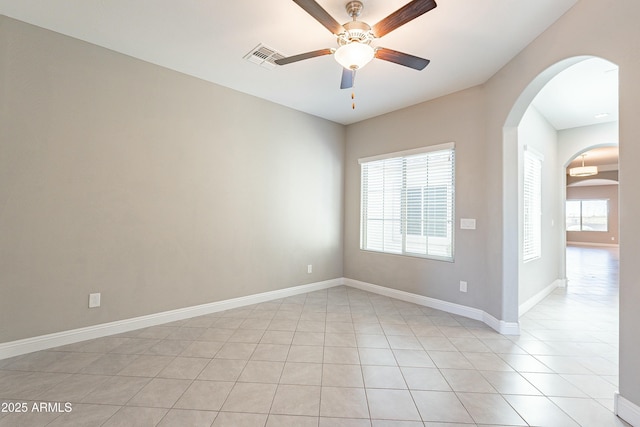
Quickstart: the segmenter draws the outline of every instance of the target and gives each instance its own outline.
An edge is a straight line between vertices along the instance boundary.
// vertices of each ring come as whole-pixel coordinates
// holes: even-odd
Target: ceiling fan
[[[274,62],[279,65],[284,65],[307,59],[325,55],[334,54],[335,59],[343,68],[341,83],[340,89],[350,88],[354,86],[355,72],[374,58],[391,62],[421,71],[429,64],[429,60],[405,53],[381,47],[372,47],[371,43],[375,38],[379,38],[431,10],[437,6],[435,0],[414,0],[394,12],[371,27],[367,23],[356,20],[363,9],[363,3],[359,1],[349,1],[346,5],[346,11],[353,20],[341,25],[314,0],[292,0],[337,37],[338,48],[326,48],[279,59]]]

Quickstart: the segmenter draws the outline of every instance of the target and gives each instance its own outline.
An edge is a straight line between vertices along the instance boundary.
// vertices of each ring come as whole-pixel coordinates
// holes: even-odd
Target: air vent
[[[244,59],[268,69],[272,69],[276,67],[275,60],[280,59],[285,57],[274,49],[262,44],[259,44],[247,54],[244,57]]]

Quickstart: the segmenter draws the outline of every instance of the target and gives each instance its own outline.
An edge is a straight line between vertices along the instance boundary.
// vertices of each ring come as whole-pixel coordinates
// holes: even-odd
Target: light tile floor
[[[518,337],[501,336],[480,322],[343,286],[34,353],[0,361],[0,400],[5,410],[25,407],[26,413],[0,412],[0,426],[136,426],[385,427],[499,425],[534,426],[626,426],[611,411],[618,373],[617,360],[617,254],[615,250],[568,248],[569,287],[559,289],[521,318],[522,334]],[[42,402],[61,402],[41,413],[32,410]],[[66,402],[70,402],[71,412],[64,412]]]

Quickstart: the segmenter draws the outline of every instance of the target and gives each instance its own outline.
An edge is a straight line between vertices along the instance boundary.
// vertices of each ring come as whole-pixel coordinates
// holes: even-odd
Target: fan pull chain
[[[351,97],[352,100],[355,100],[355,92],[352,92]],[[356,110],[355,109],[355,102],[352,102],[352,109]]]

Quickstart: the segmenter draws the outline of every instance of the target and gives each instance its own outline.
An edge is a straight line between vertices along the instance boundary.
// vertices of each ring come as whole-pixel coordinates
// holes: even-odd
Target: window
[[[361,249],[389,253],[439,259],[453,261],[454,177],[454,144],[445,144],[397,153],[360,159],[361,169]]]
[[[407,234],[411,235],[435,237],[447,237],[447,223],[445,220],[447,217],[447,186],[430,186],[407,189]]]
[[[566,205],[566,231],[589,231],[608,232],[608,200],[567,200]]]
[[[541,173],[543,156],[528,147],[525,147],[524,157],[523,196],[523,261],[529,261],[541,257],[541,251],[542,229],[541,224],[542,202],[542,177]]]

